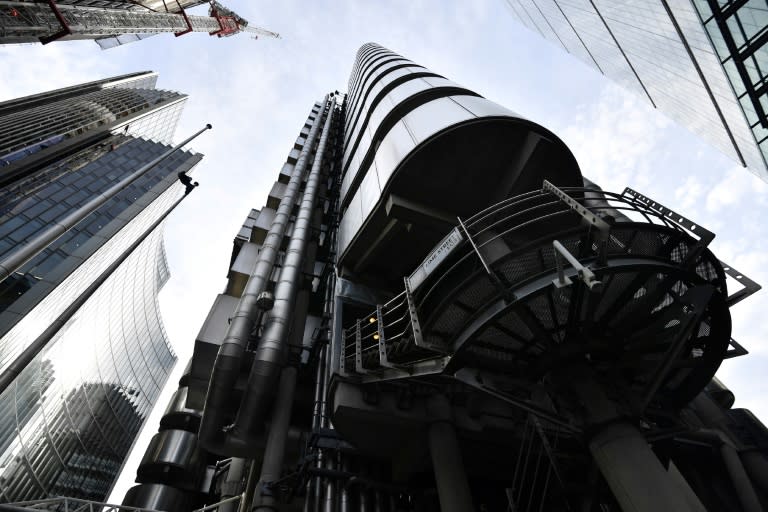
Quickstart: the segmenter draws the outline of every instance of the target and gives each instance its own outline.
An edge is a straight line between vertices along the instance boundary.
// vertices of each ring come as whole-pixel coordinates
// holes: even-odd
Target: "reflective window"
[[[768,128],[768,121],[761,121],[762,99],[767,94],[768,48],[765,43],[768,26],[768,12],[764,0],[726,0],[719,2],[718,12],[712,13],[709,0],[668,0],[664,3],[648,0],[508,0],[511,14],[526,27],[577,57],[625,88],[634,92],[735,160],[742,162],[766,179],[768,172],[761,150],[763,143],[757,127]],[[747,101],[751,108],[741,108]]]

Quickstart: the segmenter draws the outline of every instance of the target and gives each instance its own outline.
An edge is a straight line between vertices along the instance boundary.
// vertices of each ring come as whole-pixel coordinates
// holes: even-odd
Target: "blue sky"
[[[226,4],[252,23],[281,33],[284,39],[250,39],[246,34],[219,40],[203,34],[163,35],[103,52],[90,41],[0,47],[0,100],[128,72],[151,69],[160,73],[158,87],[184,92],[190,95],[176,138],[182,139],[210,121],[215,128],[195,141],[192,148],[207,155],[195,173],[202,186],[185,201],[166,226],[166,242],[172,278],[160,297],[165,324],[180,360],[170,391],[192,351],[195,336],[216,294],[224,288],[233,238],[250,209],[261,207],[314,102],[333,90],[345,91],[357,48],[372,40],[556,132],[574,152],[584,174],[607,190],[620,191],[627,185],[661,202],[718,234],[711,246],[715,254],[758,282],[768,285],[768,225],[760,219],[768,203],[768,185],[663,116],[639,98],[621,90],[592,69],[516,23],[504,1],[412,1],[254,2],[230,0]],[[752,354],[724,362],[718,375],[736,394],[736,406],[748,408],[768,419],[768,406],[763,398],[768,392],[768,323],[761,320],[768,307],[767,293],[761,292],[733,308],[733,336]],[[157,413],[149,421],[111,501],[118,503],[134,479],[136,466],[160,419]],[[157,412],[161,413],[168,398],[162,398]]]

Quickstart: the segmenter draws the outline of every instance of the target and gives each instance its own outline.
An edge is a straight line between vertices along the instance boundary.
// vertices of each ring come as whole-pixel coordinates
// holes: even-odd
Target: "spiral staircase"
[[[682,407],[704,388],[724,359],[746,353],[732,338],[729,307],[760,287],[721,261],[707,248],[715,235],[680,215],[627,187],[621,195],[587,188],[558,188],[545,180],[542,189],[505,200],[459,223],[404,282],[404,291],[345,330],[340,364],[343,374],[364,383],[449,376],[512,403],[567,429],[580,427],[529,400],[529,389],[574,364],[585,365],[634,414]],[[742,288],[728,296],[726,274],[735,279]]]

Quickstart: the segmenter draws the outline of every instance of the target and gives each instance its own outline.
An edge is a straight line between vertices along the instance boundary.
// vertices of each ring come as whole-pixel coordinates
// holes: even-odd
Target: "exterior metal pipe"
[[[223,422],[227,404],[232,394],[240,372],[241,360],[256,318],[258,313],[257,300],[260,294],[265,290],[283,240],[291,213],[295,204],[311,150],[316,140],[321,124],[319,118],[309,133],[305,144],[300,154],[259,254],[259,258],[238,303],[223,341],[218,351],[207,392],[199,434],[201,445],[210,452],[219,453],[231,452],[240,455],[248,443],[231,431],[225,433]],[[323,103],[324,108],[329,104],[327,95]],[[269,389],[263,391],[268,393]]]
[[[317,149],[313,166],[308,178],[294,226],[292,237],[286,250],[284,262],[275,291],[274,305],[269,313],[264,330],[258,345],[246,387],[235,422],[232,428],[232,435],[247,439],[257,434],[265,418],[267,410],[273,396],[273,390],[287,351],[287,339],[297,291],[303,279],[303,266],[307,247],[311,234],[311,224],[320,183],[323,156],[334,116],[333,106],[330,106]],[[233,317],[230,333],[235,323]]]
[[[257,466],[255,461],[250,461],[249,471],[245,488],[238,512],[250,512],[251,507],[258,479]]]
[[[328,478],[326,482],[324,499],[323,512],[335,512],[336,492],[336,483],[334,479]],[[326,457],[325,468],[332,471],[335,470],[335,462],[330,457]]]
[[[324,389],[325,369],[328,347],[327,345],[321,348],[318,360],[315,381],[314,406],[312,425],[313,429],[321,428],[322,424],[322,410],[321,405]],[[309,483],[309,491],[308,495],[311,495],[313,504],[310,510],[315,511],[319,511],[319,504],[321,497],[322,484],[320,476],[314,476]],[[322,449],[318,449],[317,458],[315,462],[315,468],[322,468],[323,464],[324,454]]]
[[[328,347],[324,345],[320,350],[318,358],[315,382],[312,427],[315,428],[320,428],[322,420],[322,395],[324,388],[325,370]]]
[[[352,508],[351,497],[348,485],[344,485],[340,491],[340,512],[351,512]],[[341,470],[344,472],[349,472],[349,464],[344,454],[340,454],[339,457]],[[394,509],[391,510],[394,512]]]
[[[280,479],[283,464],[287,435],[290,424],[291,410],[293,403],[297,372],[296,367],[290,366],[284,369],[281,374],[272,420],[266,445],[260,478],[260,485],[270,484]],[[262,494],[260,504],[253,508],[254,512],[267,512],[274,511],[277,503],[274,494]]]
[[[360,487],[358,493],[358,498],[359,506],[358,510],[361,512],[369,512],[370,510],[369,502],[368,497],[368,490],[364,487]]]
[[[374,490],[375,512],[385,512],[385,501],[386,495],[378,490]]]
[[[245,459],[233,457],[230,464],[226,478],[222,486],[221,493],[221,499],[222,501],[235,496],[241,495],[243,474],[245,465]],[[240,506],[240,502],[229,501],[221,504],[217,512],[236,512]]]
[[[151,225],[145,231],[75,299],[69,305],[33,342],[28,345],[25,349],[0,375],[0,393],[4,392],[21,372],[27,367],[51,340],[85,303],[133,252],[168,216],[189,194],[185,194],[178,199]]]
[[[0,262],[0,282],[5,280],[30,260],[46,248],[53,242],[113,197],[139,178],[162,162],[205,131],[213,127],[208,123],[204,128],[132,173],[69,214],[36,236],[29,242],[11,253]]]

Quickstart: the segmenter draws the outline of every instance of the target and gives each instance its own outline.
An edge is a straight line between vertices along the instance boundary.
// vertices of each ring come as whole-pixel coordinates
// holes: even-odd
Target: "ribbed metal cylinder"
[[[179,429],[194,433],[198,433],[201,415],[201,411],[187,408],[186,404],[189,387],[182,386],[175,391],[160,422],[160,430],[175,429]]]
[[[203,462],[197,449],[197,436],[193,433],[181,430],[165,430],[155,434],[151,440],[137,471],[137,482],[144,483],[162,483],[196,491],[201,474],[200,467]]]
[[[150,510],[166,512],[177,512],[188,510],[189,506],[189,493],[180,490],[173,487],[161,484],[142,484],[133,487],[128,490],[122,504],[127,506]]]

